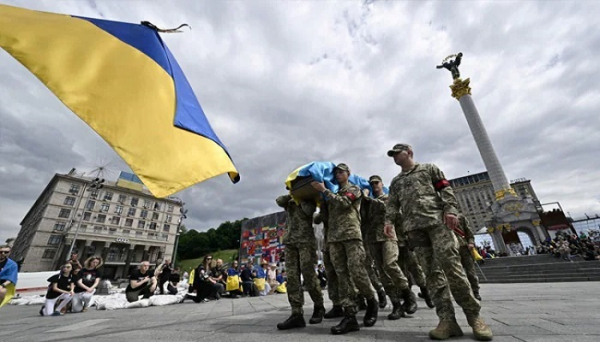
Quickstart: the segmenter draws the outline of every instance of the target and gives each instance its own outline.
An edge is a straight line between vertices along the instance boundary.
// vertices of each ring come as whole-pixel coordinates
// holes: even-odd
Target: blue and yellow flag
[[[0,46],[38,77],[60,100],[104,139],[124,160],[155,196],[165,197],[201,181],[226,173],[235,184],[239,179],[239,175],[225,147],[211,127],[182,70],[154,26],[111,21],[34,11],[0,4]]]

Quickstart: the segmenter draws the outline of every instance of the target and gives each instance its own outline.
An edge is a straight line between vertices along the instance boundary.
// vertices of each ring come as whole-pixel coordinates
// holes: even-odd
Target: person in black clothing
[[[169,278],[167,288],[168,293],[172,295],[176,295],[178,292],[177,286],[181,279],[180,273],[178,268],[176,268]]]
[[[98,270],[103,264],[102,257],[89,257],[84,263],[85,268],[79,271],[76,280],[75,295],[72,301],[72,312],[85,312],[92,302],[92,298],[101,279],[102,275]]]
[[[60,311],[72,300],[74,293],[74,289],[75,285],[73,276],[71,274],[72,266],[69,262],[61,267],[61,272],[49,278],[48,281],[50,284],[46,296],[46,301],[39,313],[43,316],[59,316],[61,315]],[[61,303],[55,309],[55,305],[60,299]]]
[[[244,268],[241,272],[240,277],[240,278],[242,282],[243,294],[244,296],[248,296],[252,295],[253,291],[252,290],[254,286],[252,270],[252,262],[250,261]]]
[[[221,259],[217,259],[216,266],[210,270],[210,274],[209,281],[214,285],[215,289],[214,296],[218,299],[224,294],[226,286],[225,280],[227,275],[223,270],[223,262]]]
[[[153,271],[149,271],[150,265],[149,261],[143,261],[140,265],[139,269],[134,269],[129,276],[129,284],[125,291],[127,302],[138,302],[140,294],[145,299],[149,298],[154,295],[158,281]]]
[[[169,259],[165,259],[165,260],[164,264],[162,268],[162,272],[159,278],[159,288],[160,294],[164,294],[165,293],[164,289],[164,285],[168,282],[172,272],[171,264]]]
[[[325,272],[324,264],[319,264],[317,274],[318,272],[318,278],[320,282],[320,287],[323,289],[325,289],[327,285],[327,280]]]
[[[195,303],[208,302],[210,297],[215,296],[216,290],[215,286],[210,280],[210,267],[212,260],[212,256],[208,255],[204,257],[204,258],[202,263],[195,269],[194,274],[193,287],[196,293],[195,297],[194,295],[187,294],[182,301],[188,299],[192,299]]]

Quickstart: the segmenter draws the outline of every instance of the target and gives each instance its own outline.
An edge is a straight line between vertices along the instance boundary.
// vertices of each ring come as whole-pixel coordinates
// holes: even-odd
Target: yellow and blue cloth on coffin
[[[239,179],[239,174],[226,148],[214,132],[181,68],[159,35],[156,28],[151,26],[34,11],[0,4],[0,46],[38,77],[62,102],[101,136],[124,160],[155,196],[165,197],[201,181],[226,173],[235,184]]]

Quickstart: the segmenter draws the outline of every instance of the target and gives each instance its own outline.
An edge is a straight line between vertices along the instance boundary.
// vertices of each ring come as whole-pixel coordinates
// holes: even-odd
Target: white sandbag
[[[146,307],[150,306],[150,300],[148,299],[142,299],[135,302],[129,303],[126,302],[126,308],[139,308]]]
[[[150,303],[150,305],[155,306],[161,306],[173,304],[181,302],[183,298],[183,296],[178,294],[179,295],[164,295],[154,296],[149,299]]]
[[[8,303],[11,305],[42,305],[45,301],[45,297],[37,295],[34,295],[30,296],[26,296],[15,298],[14,298]]]

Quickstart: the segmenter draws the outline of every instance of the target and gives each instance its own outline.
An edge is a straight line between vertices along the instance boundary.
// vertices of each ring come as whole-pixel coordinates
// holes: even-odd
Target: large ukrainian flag
[[[148,26],[35,11],[0,4],[0,46],[38,77],[60,100],[99,134],[128,164],[155,196],[164,197],[197,183],[227,172],[234,183],[239,180],[239,175],[225,147],[212,129],[182,70],[156,30]]]

